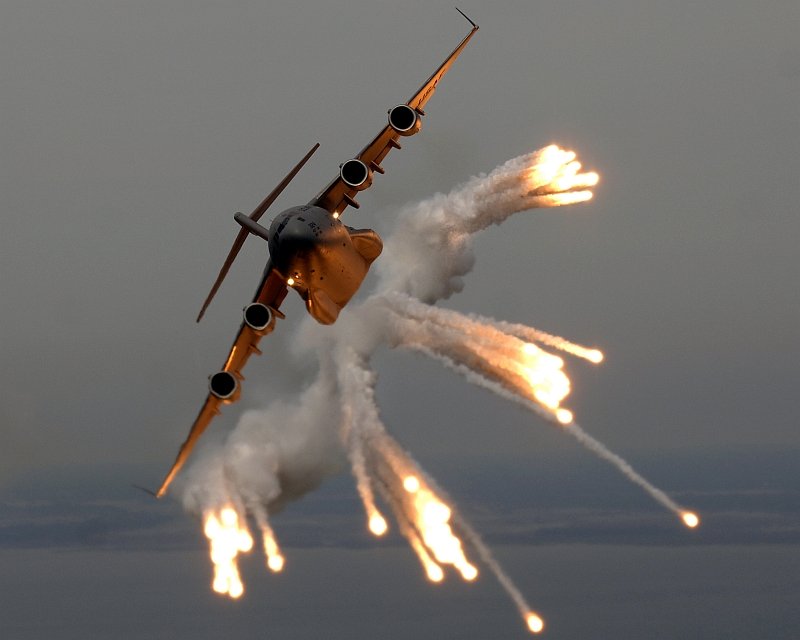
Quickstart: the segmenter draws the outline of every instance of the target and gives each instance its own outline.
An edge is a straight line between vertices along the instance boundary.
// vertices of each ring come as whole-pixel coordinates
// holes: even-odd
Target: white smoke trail
[[[515,379],[502,365],[509,367],[502,358],[495,357],[501,366],[496,369],[478,365],[474,362],[465,363],[464,358],[454,347],[466,346],[474,354],[480,353],[477,347],[469,342],[477,335],[490,336],[497,345],[506,341],[509,349],[520,348],[508,340],[508,336],[492,326],[512,329],[513,333],[525,335],[530,338],[538,335],[538,331],[522,326],[495,322],[485,318],[467,317],[453,311],[434,308],[399,294],[389,294],[383,297],[388,306],[401,317],[393,325],[395,332],[394,340],[401,346],[426,354],[462,376],[470,383],[484,388],[507,400],[514,402],[562,428],[590,451],[617,467],[628,479],[640,486],[657,501],[684,519],[688,512],[636,472],[630,464],[587,433],[570,419],[565,421],[559,414],[558,410],[545,406],[529,397],[528,384],[520,386]],[[455,335],[446,337],[435,329],[442,326],[456,331]],[[425,324],[433,322],[434,328]]]
[[[368,366],[369,359],[381,344],[411,348],[430,355],[471,382],[521,405],[553,423],[571,422],[572,414],[558,404],[569,391],[569,381],[560,369],[564,361],[534,346],[535,341],[599,362],[603,354],[522,325],[514,325],[476,316],[470,317],[427,305],[463,289],[463,278],[474,266],[470,238],[477,232],[520,211],[588,200],[598,175],[580,172],[574,154],[553,146],[509,161],[486,176],[477,177],[445,196],[440,194],[403,211],[377,265],[381,277],[376,296],[344,310],[336,324],[325,328],[306,319],[296,341],[298,350],[315,351],[321,364],[317,378],[295,403],[275,403],[264,411],[247,411],[222,447],[207,448],[190,467],[183,497],[186,509],[201,516],[233,521],[238,529],[228,536],[242,544],[226,546],[224,572],[236,573],[235,554],[243,548],[248,513],[261,529],[268,558],[282,558],[267,517],[341,469],[348,458],[372,531],[380,536],[387,526],[375,503],[376,492],[394,515],[400,531],[413,547],[431,580],[443,579],[441,564],[451,564],[468,580],[478,572],[467,560],[450,524],[463,534],[514,601],[534,633],[544,625],[474,531],[444,503],[443,494],[387,432],[380,418],[374,394],[376,375]],[[623,461],[572,423],[566,430],[646,489],[650,486]],[[653,487],[654,495],[670,499]]]
[[[550,346],[595,363],[603,361],[603,355],[601,351],[585,347],[571,342],[561,337],[552,335],[525,325],[505,322],[479,316],[471,313],[469,317],[474,321],[492,326],[505,333],[527,340]]]
[[[367,473],[362,435],[352,428],[353,415],[352,405],[344,399],[343,393],[343,437],[350,461],[353,475],[355,477],[357,490],[366,510],[370,529],[377,535],[382,535],[387,529],[386,522],[375,505],[374,495],[370,479]]]
[[[457,312],[424,305],[401,294],[387,294],[382,298],[396,315],[391,324],[393,344],[421,351],[437,358],[447,366],[463,372],[467,371],[494,382],[514,394],[534,400],[547,409],[547,416],[554,416],[563,423],[572,419],[571,413],[558,405],[569,392],[569,380],[561,370],[564,361],[530,343],[526,343],[487,324],[482,324]]]
[[[555,414],[550,410],[538,404],[520,396],[505,388],[497,382],[488,379],[467,366],[456,362],[447,356],[438,353],[423,345],[413,344],[404,346],[424,354],[436,360],[449,369],[463,376],[469,383],[486,389],[505,399],[520,405],[548,421],[553,422],[557,421]]]
[[[427,305],[406,295],[392,292],[383,294],[381,298],[396,312],[406,317],[421,320],[430,320],[444,326],[452,327],[469,334],[486,335],[499,335],[490,333],[490,328],[495,329],[505,336],[513,336],[521,339],[548,345],[596,363],[602,361],[602,353],[598,350],[585,347],[525,325],[499,321],[472,313],[466,316],[453,311]]]
[[[457,529],[464,535],[483,562],[494,575],[498,582],[515,604],[521,616],[527,623],[531,631],[538,632],[542,630],[545,622],[533,611],[520,591],[496,559],[481,537],[455,508],[453,508],[451,520]],[[445,493],[432,478],[426,475],[426,482],[437,492],[444,497]]]
[[[562,427],[588,449],[615,466],[630,480],[641,487],[658,502],[684,519],[688,512],[671,499],[661,490],[651,484],[633,469],[629,463],[606,447],[587,433],[576,423],[572,422]]]
[[[575,154],[550,146],[541,150],[512,159],[486,175],[476,177],[447,195],[438,194],[432,198],[402,211],[392,236],[386,240],[383,257],[375,264],[383,279],[378,291],[400,291],[429,304],[463,290],[463,277],[472,270],[475,260],[471,250],[471,236],[493,224],[498,225],[515,213],[540,207],[567,205],[577,192],[584,201],[592,196],[590,191],[573,192],[573,188],[597,184],[597,173],[577,174],[580,165],[574,161]],[[556,191],[563,192],[552,196],[537,195]]]
[[[338,371],[338,379],[341,396],[343,423],[342,428],[342,437],[350,459],[353,474],[356,479],[357,489],[364,505],[370,530],[377,535],[382,535],[387,529],[386,521],[375,505],[372,483],[367,468],[366,449],[371,441],[382,434],[384,428],[379,419],[374,397],[375,374],[359,364],[359,357],[351,348],[345,347],[335,352],[339,362]]]
[[[446,356],[434,352],[426,347],[418,345],[409,345],[410,348],[435,359],[448,368],[461,375],[470,383],[488,390],[502,398],[510,401],[526,409],[563,429],[589,450],[615,466],[630,480],[641,487],[658,502],[684,519],[688,512],[667,496],[664,492],[653,485],[632,468],[630,464],[587,433],[573,421],[564,424],[557,416],[556,412],[551,411],[537,403],[510,391],[497,382],[488,379],[466,366],[455,362]]]
[[[417,464],[387,432],[380,418],[374,392],[376,377],[363,360],[350,347],[337,351],[345,412],[361,418],[352,422],[350,443],[360,440],[359,446],[366,455],[362,454],[364,479],[374,485],[394,514],[401,532],[416,552],[430,579],[437,582],[444,577],[439,563],[452,564],[468,579],[473,579],[478,573],[468,562],[460,550],[461,544],[447,524],[451,511],[423,479],[425,475]],[[363,500],[372,528],[374,503]]]
[[[453,518],[454,524],[460,529],[476,551],[483,562],[490,570],[517,607],[519,613],[528,625],[530,630],[537,633],[543,629],[544,622],[531,608],[520,591],[495,558],[480,536],[458,513],[454,511]]]

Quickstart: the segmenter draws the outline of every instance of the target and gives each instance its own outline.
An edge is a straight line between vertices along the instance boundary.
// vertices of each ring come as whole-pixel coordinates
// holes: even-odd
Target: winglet
[[[479,28],[466,14],[457,7],[455,7],[456,9],[461,15],[466,18],[475,29]]]
[[[154,492],[144,487],[134,484],[133,487],[142,491],[154,497],[158,498],[159,496]]]

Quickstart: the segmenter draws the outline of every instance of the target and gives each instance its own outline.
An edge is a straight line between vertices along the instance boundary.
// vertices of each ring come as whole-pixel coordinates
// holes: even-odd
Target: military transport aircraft
[[[401,149],[398,138],[416,134],[420,129],[424,106],[434,92],[438,83],[478,29],[477,25],[459,10],[473,28],[439,68],[408,101],[389,110],[387,126],[355,157],[341,164],[339,174],[324,190],[307,204],[290,208],[277,215],[268,230],[257,222],[320,145],[315,145],[284,179],[248,217],[236,212],[234,219],[242,227],[212,289],[197,318],[199,322],[247,237],[250,233],[267,241],[270,256],[254,299],[244,310],[243,322],[223,369],[209,377],[209,394],[171,469],[155,495],[161,498],[222,405],[239,400],[241,371],[252,353],[260,354],[257,344],[263,336],[273,331],[277,317],[285,318],[278,309],[291,287],[304,299],[309,314],[321,324],[333,324],[342,309],[359,289],[371,264],[382,253],[382,240],[372,229],[353,229],[340,222],[340,216],[347,206],[357,208],[356,195],[371,185],[374,173],[385,173],[380,163],[392,148]]]

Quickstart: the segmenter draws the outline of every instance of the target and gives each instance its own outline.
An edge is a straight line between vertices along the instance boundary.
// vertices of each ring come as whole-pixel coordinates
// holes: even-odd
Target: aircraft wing
[[[268,264],[265,273],[254,300],[270,308],[273,314],[270,324],[261,330],[255,330],[244,321],[222,370],[243,381],[241,371],[252,353],[261,354],[257,346],[261,338],[274,330],[274,315],[281,315],[277,310],[288,292],[284,279]],[[234,393],[223,399],[210,392],[171,469],[156,494],[158,498],[164,495],[173,479],[191,453],[197,441],[220,410],[220,405],[237,401],[240,387],[236,384]],[[422,108],[431,97],[438,83],[478,29],[476,25],[468,18],[473,28],[436,71],[411,98],[407,105],[421,116],[425,114]],[[358,191],[347,186],[339,175],[309,204],[324,208],[337,217],[348,205],[358,207],[354,199]],[[402,135],[387,124],[374,140],[361,151],[357,158],[373,171],[383,173],[380,163],[392,148],[401,148],[398,138]],[[316,149],[317,144],[284,180],[250,216],[254,224]],[[199,321],[236,255],[247,232],[243,232],[237,240],[222,269],[219,276],[198,317]],[[236,219],[247,228],[251,227]]]
[[[275,324],[275,315],[280,315],[278,309],[287,294],[287,287],[282,277],[268,264],[263,278],[253,302],[258,302],[270,308],[272,312],[272,320],[263,330],[255,330],[243,322],[222,370],[232,374],[238,380],[244,380],[241,372],[252,353],[261,354],[258,344],[262,337],[273,331]],[[170,484],[191,453],[196,443],[216,415],[220,414],[220,406],[238,400],[238,390],[230,399],[222,399],[209,392],[205,402],[186,439],[181,448],[173,465],[159,489],[156,493],[156,497],[162,497],[166,492]]]
[[[339,175],[316,197],[308,204],[321,207],[338,216],[348,205],[359,207],[354,199],[358,192],[344,183]],[[383,173],[380,163],[392,148],[401,149],[398,139],[402,136],[387,124],[374,140],[367,145],[356,157],[371,169],[379,173]],[[422,108],[433,94],[438,83],[478,29],[477,25],[469,21],[474,27],[444,62],[406,104],[423,116]]]

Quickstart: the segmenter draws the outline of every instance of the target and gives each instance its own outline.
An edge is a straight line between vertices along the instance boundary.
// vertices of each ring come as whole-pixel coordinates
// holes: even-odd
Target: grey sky
[[[169,466],[204,397],[206,376],[221,366],[267,256],[265,243],[249,241],[200,326],[194,319],[238,230],[231,214],[251,211],[316,141],[323,145],[265,218],[292,204],[308,202],[383,125],[387,108],[408,99],[469,28],[449,3],[356,1],[107,3],[97,0],[31,1],[0,8],[0,348],[4,397],[0,411],[0,472],[3,478],[43,465],[124,462]],[[429,102],[422,132],[391,155],[347,222],[389,234],[397,207],[439,192],[522,153],[553,143],[574,150],[586,168],[602,176],[593,201],[578,206],[520,214],[476,239],[477,265],[463,292],[443,305],[536,327],[603,350],[607,360],[598,366],[568,361],[573,392],[565,401],[583,427],[614,449],[664,455],[673,449],[726,451],[733,447],[798,448],[800,213],[800,6],[796,1],[610,2],[477,0],[460,7],[482,27]],[[384,351],[374,360],[381,376],[377,391],[386,424],[404,445],[421,456],[507,455],[575,448],[573,441],[417,356]],[[288,319],[262,344],[264,356],[249,363],[244,396],[208,433],[212,440],[234,424],[242,409],[295,393],[309,372],[291,361],[286,344],[305,312],[296,295],[284,304]]]
[[[31,3],[4,8],[0,37],[2,60],[2,312],[5,462],[169,460],[202,400],[205,376],[220,366],[266,255],[265,247],[251,241],[201,326],[191,322],[235,234],[231,213],[250,210],[316,140],[323,147],[274,208],[309,200],[381,126],[387,106],[407,99],[463,34],[467,25],[449,6],[297,3],[186,4]],[[387,170],[347,220],[387,233],[395,206],[433,194],[518,154],[555,142],[577,151],[585,166],[602,174],[592,204],[520,215],[477,241],[478,264],[463,294],[445,304],[535,326],[603,349],[608,359],[597,369],[571,363],[572,405],[581,423],[617,449],[800,442],[793,419],[797,412],[798,220],[798,9],[795,3],[660,3],[498,3],[465,7],[483,27],[430,103],[424,132],[387,160]],[[445,397],[438,384],[447,375],[415,357],[391,354],[380,360],[387,422],[410,447],[521,447],[516,431],[484,439],[484,428],[451,409],[474,398],[511,425],[528,419],[453,380]],[[265,357],[248,368],[247,405],[263,404],[263,386],[286,390],[283,342],[303,311],[299,300],[289,299],[290,319],[271,340]],[[413,393],[422,412],[436,412],[436,429],[396,410]],[[437,429],[465,431],[463,438],[427,437]]]

